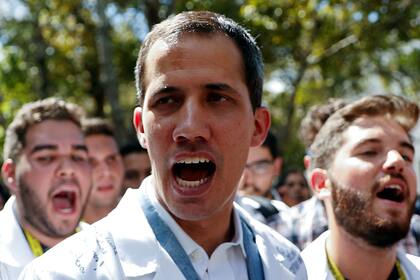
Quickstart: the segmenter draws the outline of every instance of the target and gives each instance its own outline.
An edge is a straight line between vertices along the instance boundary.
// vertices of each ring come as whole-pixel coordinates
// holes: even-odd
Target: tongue
[[[178,176],[182,179],[188,181],[197,181],[202,179],[208,176],[208,172],[206,169],[190,168],[182,168],[179,173]]]
[[[58,195],[53,198],[53,202],[55,209],[60,210],[65,210],[73,208],[70,200],[67,196],[63,195]]]

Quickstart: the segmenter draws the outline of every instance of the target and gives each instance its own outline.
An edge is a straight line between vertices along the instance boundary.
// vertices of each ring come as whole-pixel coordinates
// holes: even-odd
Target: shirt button
[[[200,259],[200,255],[198,251],[196,251],[198,250],[194,251],[191,253],[191,257],[192,261],[198,261]]]

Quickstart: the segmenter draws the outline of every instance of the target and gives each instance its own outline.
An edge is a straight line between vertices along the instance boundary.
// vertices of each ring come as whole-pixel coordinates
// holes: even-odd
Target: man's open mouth
[[[111,184],[105,184],[107,185],[102,185],[97,187],[97,190],[100,191],[109,191],[113,189],[113,185]]]
[[[377,193],[377,197],[379,198],[388,200],[396,202],[401,202],[404,200],[405,196],[405,195],[400,185],[389,185],[388,187],[387,185],[384,189]]]
[[[210,160],[205,158],[190,158],[188,159],[184,159],[177,162],[172,166],[172,171],[177,183],[181,186],[191,188],[197,187],[206,182],[214,175],[216,169],[216,165]]]
[[[76,201],[76,192],[72,191],[60,191],[53,195],[52,200],[54,209],[59,212],[63,214],[68,214],[72,213],[75,209]]]

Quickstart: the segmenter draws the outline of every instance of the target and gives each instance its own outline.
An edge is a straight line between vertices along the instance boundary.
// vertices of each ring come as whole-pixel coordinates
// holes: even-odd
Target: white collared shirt
[[[163,220],[169,227],[174,234],[189,257],[193,266],[200,278],[204,280],[211,279],[241,279],[248,280],[246,261],[246,254],[243,242],[243,234],[239,214],[235,211],[233,211],[233,217],[235,234],[232,241],[220,244],[209,258],[204,249],[200,246],[189,236],[182,229],[165,209],[161,206],[156,197],[155,191],[149,189],[148,194],[147,194],[158,213]]]

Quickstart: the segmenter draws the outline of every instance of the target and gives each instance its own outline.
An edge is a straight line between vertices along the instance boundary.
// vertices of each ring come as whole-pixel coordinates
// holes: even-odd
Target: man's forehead
[[[350,143],[356,145],[365,141],[370,142],[374,141],[379,142],[394,142],[399,143],[402,141],[406,142],[411,143],[410,137],[403,127],[391,118],[385,116],[381,116],[371,117],[365,116],[357,119],[350,125],[344,133],[344,143]]]
[[[113,156],[120,155],[116,141],[112,136],[100,134],[92,135],[86,137],[86,142],[88,149],[90,157],[99,160],[103,160],[108,157]]]
[[[230,38],[221,32],[203,33],[205,32],[178,32],[165,37],[159,38],[155,41],[154,41],[150,47],[149,52],[154,49],[159,50],[164,50],[168,51],[179,46],[179,45],[192,38],[200,40],[205,40],[214,37],[222,36],[230,40]]]
[[[68,145],[73,147],[79,145],[84,145],[84,137],[81,128],[75,124],[71,121],[66,120],[62,121],[56,120],[47,120],[40,123],[31,126],[27,131],[25,135],[25,147],[30,150],[37,146],[42,146],[46,145],[60,147]]]

